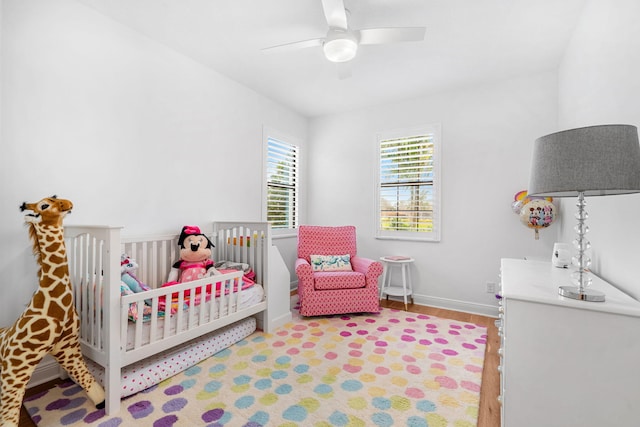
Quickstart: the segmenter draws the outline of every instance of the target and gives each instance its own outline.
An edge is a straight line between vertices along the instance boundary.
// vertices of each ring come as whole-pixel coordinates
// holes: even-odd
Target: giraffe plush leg
[[[51,353],[55,360],[64,368],[74,381],[82,387],[99,410],[104,408],[105,400],[105,393],[103,388],[89,371],[83,359],[80,346],[76,336],[68,336],[60,341]]]
[[[2,331],[0,342],[0,427],[17,426],[19,422],[20,410],[27,385],[36,367],[51,347],[57,325],[53,322],[49,322],[23,315],[10,327]]]
[[[27,365],[23,365],[18,369],[12,369],[3,357],[2,362],[2,370],[0,373],[0,426],[5,427],[17,427],[19,422],[20,414],[20,410],[26,389],[26,384],[29,382],[37,364],[44,356],[44,353],[34,356],[35,363]]]

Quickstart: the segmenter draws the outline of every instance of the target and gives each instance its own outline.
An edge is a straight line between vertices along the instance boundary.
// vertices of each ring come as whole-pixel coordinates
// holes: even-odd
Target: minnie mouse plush
[[[169,284],[181,283],[191,281],[210,276],[220,274],[214,267],[214,263],[212,259],[211,260],[213,244],[206,235],[202,233],[199,227],[195,226],[184,226],[179,237],[178,244],[180,251],[180,258],[177,262],[173,264],[168,280]]]

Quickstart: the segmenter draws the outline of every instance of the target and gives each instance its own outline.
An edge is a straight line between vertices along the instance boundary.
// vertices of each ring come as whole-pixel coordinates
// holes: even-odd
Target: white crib
[[[97,376],[105,386],[107,414],[114,414],[119,410],[121,398],[127,395],[123,382],[127,376],[166,353],[171,354],[199,345],[200,340],[209,340],[212,351],[218,351],[253,332],[256,326],[268,332],[291,318],[290,311],[280,309],[275,300],[289,297],[280,294],[288,288],[288,282],[283,284],[282,260],[272,242],[270,224],[265,222],[240,223],[236,222],[214,222],[211,232],[206,231],[215,246],[213,259],[247,264],[254,270],[256,285],[248,289],[236,285],[242,281],[243,271],[238,271],[162,288],[172,265],[179,257],[178,234],[155,236],[121,237],[121,227],[68,225],[64,228],[71,279],[74,288],[75,302],[81,323],[80,342],[89,366],[101,370]],[[121,296],[120,289],[121,274],[120,258],[123,253],[136,260],[139,265],[136,276],[152,290]],[[129,304],[136,304],[140,314],[146,305],[150,314],[133,322],[129,317]],[[159,308],[163,300],[179,307],[170,315]],[[207,285],[209,290],[218,285],[222,290],[217,297],[214,292],[207,293]],[[270,265],[280,271],[279,275],[269,274]],[[186,295],[202,295],[198,303]],[[201,361],[190,357],[189,363],[194,364]],[[279,264],[269,259],[270,255],[279,259]],[[270,307],[276,307],[279,313],[270,313]],[[277,277],[278,283],[270,283],[272,277]],[[165,377],[159,376],[153,380],[160,381]]]

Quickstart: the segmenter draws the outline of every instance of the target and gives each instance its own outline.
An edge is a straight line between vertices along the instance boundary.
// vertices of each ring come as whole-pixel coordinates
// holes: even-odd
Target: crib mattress
[[[193,366],[203,360],[225,349],[252,334],[256,329],[256,319],[252,316],[239,321],[190,341],[178,347],[165,351],[146,359],[127,366],[122,369],[120,386],[121,399],[146,389]],[[95,362],[85,357],[89,369],[99,382],[104,386],[104,368]]]
[[[240,300],[239,310],[250,307],[263,301],[264,299],[264,289],[260,284],[256,284],[242,291],[239,296]],[[187,330],[187,325],[189,310],[194,310],[194,321],[198,322],[200,310],[205,309],[205,322],[209,321],[210,303],[219,304],[219,297],[203,303],[190,307],[186,307],[183,311],[183,323],[181,331]],[[177,326],[177,317],[175,314],[169,317],[169,321],[165,318],[159,319],[156,326],[156,339],[161,339],[164,335],[165,324],[169,323],[170,327],[170,331],[169,335],[175,335]],[[129,321],[127,331],[127,343],[126,347],[129,351],[134,348],[137,323]],[[144,322],[142,326],[141,339],[142,345],[147,345],[150,341],[150,329],[151,327],[150,322]],[[235,301],[232,301],[232,309],[235,310]],[[217,310],[215,319],[219,317]],[[223,296],[223,298],[228,298],[228,296]]]

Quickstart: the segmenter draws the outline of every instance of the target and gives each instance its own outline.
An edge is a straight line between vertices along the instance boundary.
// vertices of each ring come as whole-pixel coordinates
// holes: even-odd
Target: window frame
[[[378,132],[375,138],[376,157],[377,161],[376,168],[375,213],[374,226],[376,239],[402,240],[410,240],[432,242],[441,242],[441,222],[442,211],[441,196],[442,181],[441,177],[442,161],[441,163],[442,141],[441,127],[439,123],[425,125]],[[433,196],[432,200],[433,206],[432,220],[433,230],[429,232],[390,230],[382,230],[381,223],[382,159],[381,146],[382,142],[395,139],[408,138],[428,134],[432,134],[433,149],[432,162],[433,166],[432,183]]]
[[[272,233],[274,237],[284,237],[290,235],[297,234],[297,229],[300,225],[301,213],[301,145],[297,139],[268,127],[263,127],[263,172],[262,176],[263,184],[262,211],[262,221],[268,221],[268,211],[269,179],[268,175],[269,169],[269,141],[274,140],[280,143],[295,147],[296,151],[295,186],[295,198],[294,227],[279,228],[272,225]]]

